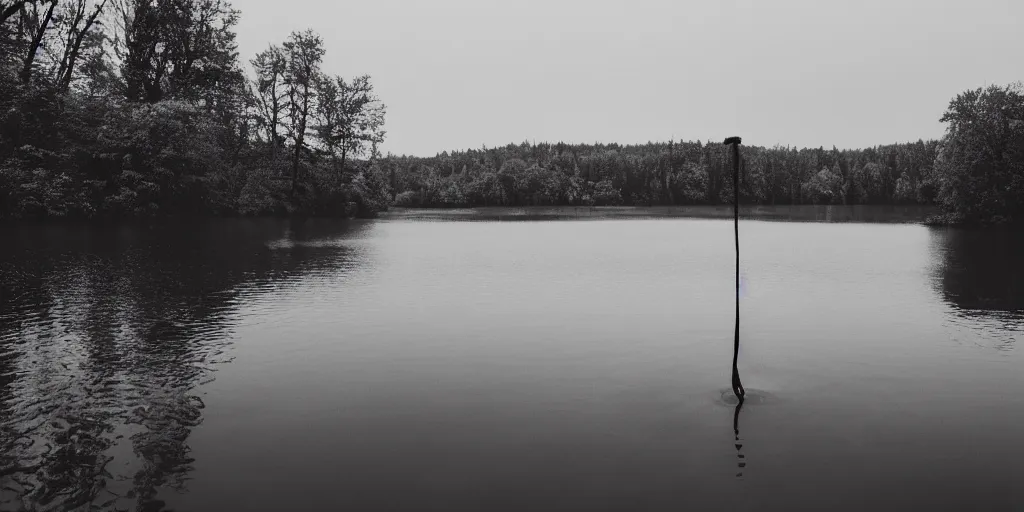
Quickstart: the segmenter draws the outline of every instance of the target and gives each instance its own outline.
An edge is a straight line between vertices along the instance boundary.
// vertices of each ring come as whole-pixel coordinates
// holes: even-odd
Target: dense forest
[[[733,203],[732,163],[730,153],[720,142],[674,142],[639,145],[604,145],[528,144],[441,154],[433,158],[385,157],[380,165],[388,171],[396,205],[439,206],[547,205],[631,205],[636,206],[714,204]],[[858,150],[741,147],[740,201],[750,204],[868,204],[935,203],[938,189],[932,167],[939,149],[936,140]]]
[[[941,120],[947,124],[947,135],[940,141],[923,141],[853,150],[741,146],[740,200],[745,204],[917,204],[942,205],[944,213],[935,222],[977,224],[1024,220],[1024,88],[1020,83],[965,92],[953,99]],[[732,166],[728,149],[717,141],[650,143],[643,145],[616,145],[524,144],[440,154],[432,158],[384,157],[378,165],[387,171],[395,206],[436,207],[559,205],[667,205],[730,204],[733,197]]]
[[[523,144],[439,154],[425,158],[380,154],[386,108],[374,94],[370,76],[331,77],[321,70],[327,53],[321,38],[311,31],[295,32],[242,64],[233,32],[241,14],[225,0],[0,0],[0,218],[184,215],[283,215],[372,216],[392,205],[431,207],[558,205],[680,205],[729,203],[732,193],[729,155],[718,140],[631,145]],[[941,120],[948,124],[944,138],[855,150],[742,147],[740,197],[747,204],[938,204],[944,207],[943,223],[985,223],[1021,220],[1024,185],[1024,89],[1019,83],[964,92],[953,98]]]
[[[387,206],[386,186],[373,167],[383,135],[384,106],[374,95],[370,77],[341,78],[321,71],[326,52],[321,38],[311,31],[295,32],[279,44],[270,44],[246,66],[239,61],[234,29],[241,14],[224,0],[0,0],[0,217],[94,217],[99,216],[277,214],[334,215],[371,215]]]

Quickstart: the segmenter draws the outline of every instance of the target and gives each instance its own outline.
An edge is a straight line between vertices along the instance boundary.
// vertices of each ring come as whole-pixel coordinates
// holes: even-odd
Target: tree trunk
[[[296,141],[293,159],[292,178],[291,194],[294,199],[297,187],[297,180],[301,151],[304,144],[304,138],[309,108],[309,86],[305,85],[303,93],[303,104],[300,116],[298,131],[296,135]]]
[[[4,8],[0,11],[0,25],[1,25],[14,15],[18,13],[21,9],[27,2],[27,0],[15,0],[11,5]]]
[[[76,36],[78,27],[84,16],[84,2],[80,0],[75,8],[74,15],[68,26],[67,37],[65,47],[58,69],[56,76],[58,85],[63,82],[63,78],[65,74]]]
[[[62,62],[64,69],[59,84],[60,92],[65,93],[69,90],[73,75],[75,65],[80,54],[81,46],[87,33],[95,23],[99,15],[106,4],[106,0],[103,0],[97,7],[87,20],[81,30],[77,34],[70,52],[66,57],[66,64]],[[76,18],[75,26],[81,18]]]
[[[297,187],[297,180],[301,149],[303,144],[303,135],[297,136],[293,158],[292,169],[291,195],[294,197]]]
[[[663,204],[671,204],[673,203],[671,191],[668,185],[668,173],[670,172],[674,173],[674,162],[673,141],[670,141],[669,146],[669,157],[668,168],[667,170],[663,164],[661,172],[662,200]]]
[[[347,143],[343,141],[343,146],[340,163],[340,174],[342,178],[344,178],[345,172],[345,168],[347,156]]]
[[[274,95],[272,105],[273,112],[271,116],[270,145],[271,162],[277,162],[277,151],[278,137],[277,128],[279,120],[278,119],[279,106],[276,94],[276,85],[270,93]]]
[[[36,29],[34,36],[25,59],[23,68],[20,74],[20,78],[24,84],[28,84],[31,78],[32,68],[36,55],[40,49],[43,36],[52,19],[53,13],[57,4],[57,0],[51,0],[50,4],[47,10],[43,21]]]

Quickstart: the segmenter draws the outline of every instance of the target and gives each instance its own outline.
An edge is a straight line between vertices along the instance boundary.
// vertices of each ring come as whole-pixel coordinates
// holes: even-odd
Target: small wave
[[[751,405],[762,405],[771,404],[777,401],[777,397],[768,391],[749,388],[744,388],[744,406]],[[720,405],[734,407],[738,404],[738,399],[731,388],[721,390],[716,396],[715,402]]]

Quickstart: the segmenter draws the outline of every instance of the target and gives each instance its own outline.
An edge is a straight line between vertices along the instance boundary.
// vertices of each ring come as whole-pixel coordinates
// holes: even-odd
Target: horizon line
[[[677,144],[694,144],[699,143],[703,145],[711,144],[721,138],[710,138],[685,140],[681,139],[655,140],[650,140],[646,142],[634,142],[630,143],[597,141],[591,142],[581,142],[561,140],[556,142],[544,141],[536,143],[534,139],[527,139],[521,142],[510,142],[498,145],[492,145],[482,144],[478,147],[442,150],[430,155],[421,155],[388,151],[383,156],[388,157],[421,158],[435,158],[444,153],[448,154],[504,148],[511,146],[518,147],[524,144],[533,147],[540,145],[554,146],[560,144],[572,146],[606,146],[639,147],[650,145],[666,145],[670,142]],[[831,148],[821,145],[817,147],[809,146],[798,146],[777,142],[772,145],[744,143],[740,145],[747,147],[758,147],[768,149],[779,147],[800,151],[821,149],[842,151],[856,151],[894,145],[936,142],[941,142],[941,138],[929,138],[919,137],[915,140],[907,140],[875,145],[854,147],[843,147],[833,144]]]

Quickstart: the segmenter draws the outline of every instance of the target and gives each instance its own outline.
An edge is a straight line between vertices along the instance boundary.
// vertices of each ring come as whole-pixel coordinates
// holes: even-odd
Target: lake
[[[616,510],[1024,510],[1024,271],[1024,238],[1020,234],[866,222],[741,222],[741,375],[751,397],[737,415],[729,394],[735,298],[732,222],[712,217],[470,222],[399,212],[379,220],[208,220],[126,225],[19,224],[0,229],[0,510],[278,511],[283,510],[607,511]]]

